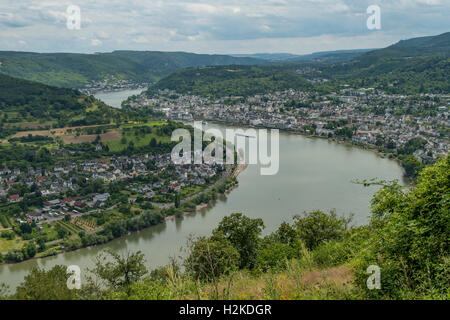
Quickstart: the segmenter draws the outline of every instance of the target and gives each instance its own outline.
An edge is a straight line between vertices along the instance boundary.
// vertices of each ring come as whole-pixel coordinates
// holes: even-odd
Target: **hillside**
[[[333,79],[337,83],[345,82],[356,87],[375,87],[390,93],[399,93],[410,94],[427,92],[432,93],[450,93],[450,84],[448,80],[448,75],[450,71],[450,32],[441,35],[403,40],[386,48],[376,50],[363,54],[348,62],[322,67],[322,74]]]
[[[359,59],[355,59],[356,63],[373,63],[379,60],[391,58],[400,58],[435,55],[439,54],[450,55],[450,31],[439,35],[415,38],[400,41],[392,45],[385,48],[371,51],[362,55]]]
[[[66,125],[85,125],[109,123],[117,111],[91,96],[86,96],[75,90],[48,86],[41,83],[15,78],[0,73],[0,117],[1,137],[4,137],[22,129],[30,128],[34,129],[40,127],[63,127]]]
[[[259,66],[221,66],[217,67],[190,68],[174,72],[161,80],[154,86],[148,90],[148,94],[152,94],[155,89],[167,89],[174,90],[179,93],[190,94],[214,97],[233,96],[246,96],[290,89],[310,89],[312,86],[304,79],[289,70],[282,70],[277,67]]]
[[[426,92],[431,93],[450,93],[450,83],[447,78],[450,71],[450,32],[441,35],[404,40],[386,48],[374,50],[346,50],[330,52],[321,52],[303,56],[294,57],[283,55],[258,54],[254,55],[271,61],[270,65],[230,67],[200,68],[190,68],[175,72],[160,80],[154,87],[149,90],[150,95],[155,89],[171,89],[183,94],[188,93],[217,97],[232,95],[240,96],[267,93],[279,90],[293,89],[325,91],[339,91],[345,83],[355,88],[364,87],[374,87],[389,93],[413,94]],[[326,83],[312,84],[306,80],[327,79]]]
[[[375,49],[356,49],[354,50],[342,50],[330,51],[316,52],[309,54],[302,55],[298,55],[286,53],[267,53],[245,54],[234,54],[231,56],[238,57],[244,57],[262,59],[270,61],[274,63],[282,63],[305,62],[313,62],[334,63],[348,61],[365,53]]]
[[[2,51],[0,55],[0,72],[12,76],[36,81],[50,85],[63,87],[80,88],[90,82],[105,80],[129,80],[140,83],[154,82],[173,71],[187,67],[214,65],[242,64],[243,65],[264,63],[263,60],[251,58],[241,58],[222,55],[212,55],[177,52],[129,51],[116,51],[109,53],[81,54],[71,53],[43,53],[21,52],[8,52]]]

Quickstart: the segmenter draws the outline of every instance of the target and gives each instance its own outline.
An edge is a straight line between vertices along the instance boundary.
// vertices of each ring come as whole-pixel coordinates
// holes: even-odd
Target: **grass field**
[[[128,131],[126,132],[122,130],[121,134],[126,140],[125,144],[121,139],[104,143],[109,146],[109,150],[115,152],[119,152],[127,148],[131,141],[135,147],[140,147],[148,145],[153,137],[158,142],[166,143],[171,141],[169,136],[160,136],[153,132],[152,133],[142,134],[135,135],[134,132]],[[134,127],[143,126],[156,127],[161,125],[165,122],[159,121],[153,121],[146,124],[130,125],[125,125],[121,128],[130,128]]]
[[[83,143],[87,142],[89,143],[93,142],[97,138],[97,134],[93,134],[89,135],[78,135],[80,136],[72,135],[65,135],[61,138],[65,144],[76,143]],[[112,141],[119,140],[123,137],[122,136],[117,130],[112,130],[106,133],[100,134],[99,134],[101,143],[102,142],[108,142]]]
[[[16,238],[11,240],[7,240],[6,238],[1,238],[0,236],[0,252],[4,252],[9,250],[12,249],[18,248],[22,248],[26,241],[23,240],[16,236]]]

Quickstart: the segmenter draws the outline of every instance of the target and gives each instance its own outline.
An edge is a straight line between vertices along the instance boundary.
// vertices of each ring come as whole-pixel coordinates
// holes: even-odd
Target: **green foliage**
[[[255,267],[259,246],[259,237],[264,227],[263,219],[252,219],[245,216],[241,213],[234,213],[229,216],[224,217],[217,227],[213,232],[213,239],[219,239],[223,238],[229,241],[233,247],[237,250],[240,256],[239,268],[251,268]]]
[[[347,218],[343,217],[338,217],[335,211],[333,210],[328,214],[321,211],[315,211],[298,215],[294,217],[294,225],[299,237],[305,244],[308,249],[313,249],[323,242],[334,240],[341,240],[344,236],[347,230],[352,217]]]
[[[220,277],[231,273],[232,271],[237,270],[240,256],[238,252],[231,244],[228,240],[222,238],[217,240],[209,238],[201,238],[188,241],[188,247],[189,255],[184,262],[187,271],[195,280],[210,281],[215,281]]]
[[[0,115],[3,115],[3,120],[0,124],[2,128],[0,137],[6,137],[18,131],[27,129],[29,123],[41,126],[46,129],[50,129],[52,126],[61,127],[68,125],[77,126],[99,124],[109,124],[119,111],[115,110],[91,96],[86,96],[75,90],[53,87],[30,81],[11,77],[0,73]],[[12,139],[11,142],[19,141],[22,142],[49,142],[52,138],[46,137],[32,137],[29,136],[17,139]],[[5,115],[10,115],[5,119]]]
[[[26,300],[72,300],[77,298],[78,290],[70,290],[67,286],[67,282],[69,275],[65,266],[58,265],[47,271],[37,267],[33,268],[27,276],[25,276],[24,281],[18,287],[14,296],[15,299]]]
[[[424,169],[419,175],[417,185],[408,191],[403,191],[396,183],[385,187],[377,193],[372,202],[373,208],[373,217],[371,222],[372,236],[370,249],[365,252],[359,260],[357,266],[358,282],[361,288],[365,288],[366,268],[372,264],[377,265],[381,268],[382,280],[382,290],[367,290],[368,297],[408,298],[412,296],[428,295],[432,290],[437,295],[445,295],[450,283],[449,262],[450,227],[450,174],[450,160],[448,156],[435,165]]]
[[[90,270],[95,276],[102,280],[109,289],[116,290],[127,288],[133,283],[137,282],[148,272],[145,266],[145,259],[143,254],[139,251],[133,253],[129,253],[125,256],[123,256],[110,250],[107,250],[98,255],[96,260],[94,269]]]
[[[292,259],[301,257],[301,242],[297,240],[290,245],[281,242],[271,241],[263,245],[257,257],[257,264],[259,268],[263,271],[272,270],[276,271],[283,270],[286,266],[287,262]]]
[[[152,95],[156,89],[167,89],[174,90],[179,93],[185,94],[189,93],[198,95],[214,97],[235,96],[249,96],[283,90],[294,89],[310,89],[312,86],[305,80],[291,71],[287,70],[282,70],[275,67],[268,67],[228,66],[226,67],[214,67],[192,68],[177,71],[159,81],[154,87],[150,88],[147,94]]]
[[[405,174],[410,177],[415,178],[416,178],[418,174],[424,166],[417,158],[411,155],[407,155],[409,156],[400,157],[402,165],[405,171]]]
[[[115,51],[110,53],[83,54],[67,53],[43,53],[45,54],[22,52],[0,52],[1,72],[12,76],[41,82],[49,85],[80,88],[87,83],[106,79],[113,82],[117,80],[130,80],[136,82],[153,82],[174,71],[186,67],[210,65],[249,64],[257,64],[263,62],[262,60],[247,58],[239,58],[222,55],[200,55],[191,53],[177,52],[126,51]]]

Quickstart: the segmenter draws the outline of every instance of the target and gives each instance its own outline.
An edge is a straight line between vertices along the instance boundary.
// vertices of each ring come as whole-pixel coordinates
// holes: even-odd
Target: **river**
[[[0,280],[14,289],[33,266],[39,266],[49,268],[58,264],[80,266],[82,270],[93,266],[93,258],[102,250],[109,248],[121,253],[140,250],[146,255],[148,268],[153,268],[169,263],[169,258],[181,255],[180,249],[184,246],[189,235],[209,235],[223,217],[234,212],[241,212],[250,217],[263,219],[265,226],[264,235],[274,231],[281,222],[286,221],[291,222],[293,215],[316,209],[326,210],[335,209],[341,215],[355,214],[353,224],[360,225],[368,222],[369,202],[377,188],[353,184],[350,180],[377,178],[390,180],[395,179],[405,182],[402,177],[402,170],[395,161],[381,158],[373,152],[323,139],[310,138],[290,133],[280,133],[280,161],[279,172],[272,176],[261,176],[259,165],[249,165],[247,169],[238,176],[239,186],[207,208],[196,213],[155,226],[96,247],[86,248],[46,258],[26,261],[18,264],[4,265],[0,266]],[[104,101],[121,106],[118,100],[127,98],[127,93],[122,93],[119,97],[115,91],[111,96],[100,95]],[[209,123],[205,127],[215,127],[223,130],[225,126]]]

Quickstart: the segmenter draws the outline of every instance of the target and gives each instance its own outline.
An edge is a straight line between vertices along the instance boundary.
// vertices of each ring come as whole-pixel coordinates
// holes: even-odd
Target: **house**
[[[68,197],[63,199],[62,200],[61,202],[66,204],[70,206],[73,206],[75,202],[75,200],[71,199],[73,198]]]
[[[44,206],[48,208],[58,205],[60,202],[60,200],[58,199],[53,199],[55,200],[51,200],[43,202]]]
[[[86,203],[85,203],[81,201],[76,201],[74,204],[75,208],[80,209],[82,209],[87,206]]]
[[[102,194],[98,194],[93,197],[92,205],[96,207],[101,206],[103,206],[106,201],[107,201],[110,196],[110,194],[108,193],[104,193]]]
[[[12,194],[14,195],[10,195],[8,201],[11,202],[16,202],[20,201],[20,195],[18,194]]]
[[[110,196],[110,194],[108,193],[104,193],[102,194],[98,194],[93,197],[93,201],[94,203],[97,202],[102,202],[102,203],[106,201],[107,201]]]
[[[26,213],[27,220],[28,222],[28,218],[32,220],[33,221],[37,221],[42,220],[45,218],[42,215],[42,213],[38,211],[34,211],[32,212],[31,212],[27,214]]]

